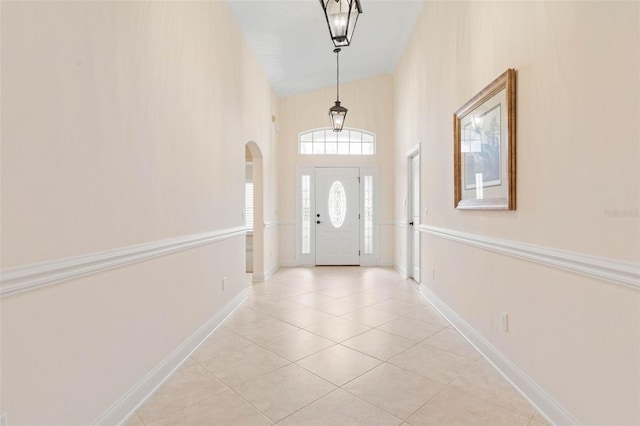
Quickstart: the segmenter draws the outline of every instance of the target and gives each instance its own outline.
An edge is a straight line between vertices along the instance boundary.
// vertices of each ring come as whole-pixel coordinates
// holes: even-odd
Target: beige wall
[[[296,174],[296,166],[377,166],[379,175],[380,237],[379,261],[389,263],[393,258],[393,236],[391,223],[393,215],[392,205],[393,193],[393,85],[391,75],[382,75],[340,85],[340,98],[342,105],[349,109],[344,126],[370,131],[376,134],[377,147],[375,156],[354,157],[350,156],[304,156],[298,154],[298,134],[303,131],[330,126],[328,111],[335,101],[336,91],[335,86],[320,90],[281,99],[279,107],[280,112],[279,137],[279,213],[280,221],[285,223],[280,225],[280,258],[283,264],[295,264]]]
[[[271,116],[277,114],[277,100],[225,2],[2,2],[2,207],[2,270],[160,240],[243,226],[245,142],[255,141],[262,151],[264,164],[265,220],[273,220],[277,203],[276,143]],[[7,412],[10,424],[88,424],[94,420],[244,289],[244,236],[227,240],[2,299],[2,410]],[[265,244],[277,248],[277,236],[266,236]],[[229,278],[225,293],[221,292],[221,277]]]
[[[640,256],[638,209],[640,205],[639,154],[639,6],[637,2],[427,2],[394,76],[396,197],[395,218],[403,221],[402,201],[406,196],[406,150],[415,143],[421,142],[422,201],[422,224],[617,260],[638,263]],[[428,234],[422,236],[422,282],[546,392],[583,424],[640,424],[639,297],[637,290],[449,241]],[[453,208],[452,113],[509,67],[517,69],[517,211],[507,212],[460,211]],[[396,231],[396,264],[406,265],[404,230]],[[510,313],[510,333],[498,331],[498,312]],[[607,210],[629,211],[626,217],[608,217]]]

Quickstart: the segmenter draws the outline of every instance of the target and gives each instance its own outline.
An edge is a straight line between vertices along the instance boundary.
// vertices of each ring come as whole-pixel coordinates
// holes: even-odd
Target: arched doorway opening
[[[264,230],[263,207],[263,160],[262,153],[258,145],[254,142],[250,140],[245,146],[245,219],[247,220],[246,253],[246,271],[254,276],[264,276]]]

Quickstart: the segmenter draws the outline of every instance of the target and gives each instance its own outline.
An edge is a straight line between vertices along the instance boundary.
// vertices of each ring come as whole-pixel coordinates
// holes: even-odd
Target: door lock
[[[414,224],[413,220],[412,222],[409,223],[410,226],[413,226]]]
[[[317,224],[321,224],[322,222],[319,220],[316,221]]]

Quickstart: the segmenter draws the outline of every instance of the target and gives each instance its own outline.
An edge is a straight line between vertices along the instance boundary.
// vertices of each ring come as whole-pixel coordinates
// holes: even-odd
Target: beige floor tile
[[[450,328],[445,328],[423,341],[423,343],[436,348],[450,352],[476,360],[480,359],[482,356],[475,347],[470,344],[457,330]]]
[[[301,296],[317,290],[312,290],[304,289],[299,287],[288,285],[288,283],[284,283],[283,287],[277,294],[284,298],[289,298],[294,297]]]
[[[332,286],[328,283],[321,283],[316,281],[305,279],[287,279],[284,283],[292,287],[301,289],[306,290],[310,292],[314,292],[319,291]]]
[[[511,426],[528,425],[529,418],[493,405],[466,393],[457,388],[447,387],[430,400],[406,421],[413,426],[428,425],[499,425]]]
[[[274,313],[273,317],[298,327],[305,327],[335,318],[335,316],[315,309],[304,307],[304,308],[291,311],[286,311],[279,313]]]
[[[333,285],[317,292],[320,295],[327,296],[337,298],[341,298],[352,294],[357,292],[357,290],[352,289]]]
[[[335,391],[288,417],[278,424],[281,426],[392,426],[396,426],[400,424],[401,420],[396,418],[377,407],[351,394],[340,389],[336,389]]]
[[[363,306],[368,306],[382,302],[389,299],[388,295],[367,291],[352,294],[348,296],[343,297],[339,299],[345,301],[359,304]]]
[[[196,404],[189,406],[153,423],[148,423],[149,426],[181,425],[200,426],[208,425],[245,426],[265,426],[274,424],[271,421],[231,390],[227,390]]]
[[[268,281],[258,282],[254,284],[248,288],[248,295],[258,295],[281,294],[290,291],[294,290],[297,294],[301,294],[300,291],[305,291],[297,288],[287,286],[274,280],[270,280]]]
[[[289,361],[255,344],[252,343],[236,352],[228,352],[201,364],[201,365],[230,387],[234,387],[240,384],[288,364]]]
[[[291,301],[302,305],[311,307],[314,306],[331,302],[337,300],[335,297],[328,296],[326,295],[320,294],[316,291],[295,297],[290,298]]]
[[[371,290],[372,293],[376,293],[380,295],[386,295],[388,299],[392,299],[400,297],[400,296],[417,292],[414,286],[403,284],[397,284],[389,285],[382,287],[378,287],[377,289]]]
[[[374,280],[363,280],[361,287],[364,291],[369,292],[387,289],[396,286],[397,284],[390,281],[378,282]]]
[[[157,392],[138,409],[137,414],[144,423],[148,423],[164,417],[176,411],[203,400],[228,389],[222,382],[201,366],[197,365],[178,369]]]
[[[410,297],[411,293],[391,299],[407,303],[403,314],[404,316],[416,319],[429,319],[431,322],[436,321],[437,325],[442,325],[442,320],[449,326],[449,322],[434,308],[428,302],[424,302],[417,300],[407,300],[407,297]]]
[[[390,268],[325,267],[319,268],[282,268],[267,282],[249,284],[249,300],[212,335],[126,424],[139,426],[143,423],[191,425],[266,425],[278,420],[283,425],[340,425],[497,424],[529,424],[536,426],[548,424],[491,365],[481,357],[417,291],[412,285]],[[235,392],[240,392],[260,408],[253,406]],[[319,306],[340,316],[319,310]]]
[[[340,345],[336,345],[299,361],[295,363],[312,372],[336,385],[341,386],[380,364],[380,360],[374,358]]]
[[[415,345],[416,342],[399,336],[375,329],[373,329],[346,341],[342,342],[343,345],[364,353],[384,361],[393,357]]]
[[[185,368],[191,367],[197,365],[197,362],[190,357],[186,359],[180,367]]]
[[[389,313],[375,309],[366,307],[368,308],[359,309],[341,316],[343,318],[363,324],[372,327],[377,327],[398,318],[398,316],[394,314]]]
[[[533,426],[551,426],[551,424],[541,413],[537,412],[532,419],[530,425]]]
[[[346,288],[350,290],[354,290],[361,291],[360,289],[362,285],[362,281],[359,277],[355,276],[351,279],[340,280],[336,280],[332,281],[332,286],[337,287],[341,287]]]
[[[464,391],[488,402],[512,411],[516,411],[525,416],[532,417],[535,413],[535,409],[490,363],[483,358],[481,358],[466,369],[462,371],[458,377],[451,383],[451,386],[459,387]]]
[[[268,315],[275,313],[294,310],[303,308],[305,306],[298,303],[293,302],[289,300],[276,300],[277,298],[270,300],[266,297],[254,298],[250,298],[245,302],[246,306]]]
[[[443,384],[423,377],[390,364],[384,363],[347,384],[344,389],[373,404],[401,419],[406,419],[434,395],[444,388]]]
[[[235,312],[230,318],[225,321],[224,326],[230,328],[234,328],[246,324],[262,320],[269,318],[269,316],[248,307],[242,307]]]
[[[403,301],[415,303],[419,304],[423,306],[431,307],[432,306],[427,300],[424,296],[423,296],[417,291],[413,292],[411,292],[400,295],[396,297],[398,299]]]
[[[332,319],[319,323],[304,327],[307,330],[313,333],[332,340],[339,343],[340,342],[346,340],[371,329],[371,328],[361,324],[341,318],[336,317]]]
[[[409,302],[407,302],[397,299],[395,297],[370,306],[372,308],[377,309],[400,316],[404,316],[409,310],[414,309]]]
[[[261,343],[269,339],[299,330],[299,328],[280,320],[272,318],[268,318],[263,320],[247,324],[234,328],[233,331],[238,334],[256,343]]]
[[[346,314],[357,310],[362,308],[362,305],[338,299],[327,303],[321,304],[314,306],[315,309],[334,315],[338,316]]]
[[[124,426],[145,426],[141,419],[136,415],[138,414],[132,414],[134,415],[130,416],[124,424]]]
[[[335,342],[304,330],[300,330],[270,339],[262,343],[263,347],[291,361],[296,361],[306,357],[336,344]]]
[[[443,327],[448,327],[450,324],[441,314],[434,309],[429,307],[425,307],[424,309],[414,310],[416,309],[409,309],[405,310],[405,316],[413,319],[432,324],[436,326]]]
[[[468,358],[448,352],[433,348],[423,344],[419,344],[392,358],[387,362],[428,378],[447,384],[457,377],[459,373],[471,365],[474,362]]]
[[[236,389],[238,393],[273,421],[278,422],[298,410],[337,388],[330,383],[294,364],[292,364],[264,375],[243,384]]]
[[[220,328],[207,339],[191,356],[193,360],[201,364],[218,356],[231,352],[237,352],[252,344],[252,342],[245,338],[231,331],[224,328]]]
[[[442,330],[442,327],[405,317],[396,319],[377,327],[378,329],[410,339],[415,341],[420,342]]]
[[[443,389],[445,385],[390,364],[384,363],[347,384],[343,388],[352,393],[401,419],[406,419],[432,397]]]

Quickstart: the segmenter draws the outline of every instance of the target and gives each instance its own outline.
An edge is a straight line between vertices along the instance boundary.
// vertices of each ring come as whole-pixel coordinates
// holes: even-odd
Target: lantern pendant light
[[[331,37],[335,47],[342,47],[350,45],[359,14],[363,12],[360,4],[360,0],[319,0],[322,6],[325,14]]]
[[[343,126],[346,115],[348,110],[340,105],[339,96],[339,52],[341,51],[340,47],[333,50],[336,54],[337,60],[337,83],[336,87],[337,93],[337,98],[334,106],[330,108],[329,113],[333,130],[334,132],[338,132],[342,131]]]

